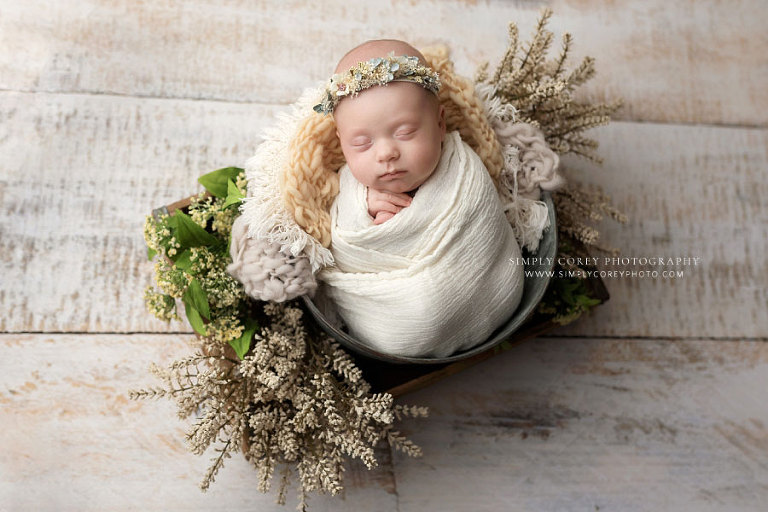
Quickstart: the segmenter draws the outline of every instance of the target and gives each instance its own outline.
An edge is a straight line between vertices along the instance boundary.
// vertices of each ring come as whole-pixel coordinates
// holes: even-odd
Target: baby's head
[[[343,97],[333,109],[333,113],[342,150],[353,176],[361,183],[371,188],[399,193],[415,190],[433,173],[440,159],[442,142],[445,135],[444,109],[439,103],[436,93],[437,84],[427,76],[427,82],[421,83],[394,80],[384,85],[374,85],[355,94]],[[344,73],[357,64],[376,58],[386,59],[388,55],[417,57],[420,64],[427,66],[422,54],[405,42],[394,40],[378,40],[364,43],[347,53],[338,64],[335,73]]]

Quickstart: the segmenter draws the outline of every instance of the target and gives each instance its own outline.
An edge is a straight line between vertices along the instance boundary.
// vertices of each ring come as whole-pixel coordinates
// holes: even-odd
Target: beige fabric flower
[[[518,194],[522,197],[535,200],[540,198],[541,190],[555,191],[565,184],[564,178],[557,172],[559,165],[559,156],[551,150],[545,141],[543,133],[536,127],[530,124],[519,122],[495,127],[499,140],[503,146],[512,146],[518,149],[519,157],[521,165],[517,175]]]
[[[227,268],[228,273],[242,283],[247,294],[257,300],[283,302],[305,294],[313,295],[317,287],[316,281],[308,258],[303,254],[297,257],[292,255],[288,249],[281,249],[279,244],[265,240],[248,237],[246,223],[241,215],[233,222],[230,251],[233,261]]]

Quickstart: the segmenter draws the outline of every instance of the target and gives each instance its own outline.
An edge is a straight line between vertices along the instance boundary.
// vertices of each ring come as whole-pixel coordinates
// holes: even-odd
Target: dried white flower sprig
[[[540,127],[548,146],[560,156],[570,153],[598,162],[602,161],[597,153],[598,142],[583,135],[586,130],[609,123],[612,115],[620,108],[622,102],[603,103],[577,100],[576,90],[595,75],[595,60],[587,56],[572,70],[567,66],[574,38],[569,33],[563,35],[561,52],[554,59],[548,60],[547,55],[555,36],[545,28],[552,14],[551,8],[544,8],[535,28],[531,42],[520,45],[518,27],[514,22],[509,25],[509,46],[494,73],[489,75],[487,64],[481,67],[476,78],[482,91],[492,91],[489,100],[500,106],[514,110],[516,121]],[[587,192],[586,188],[576,183],[564,173],[568,184],[553,194],[557,212],[558,233],[560,241],[560,256],[564,256],[563,248],[571,255],[588,255],[590,250],[615,252],[615,249],[603,247],[598,243],[599,232],[595,226],[605,215],[623,224],[627,217],[610,204],[610,198],[602,192]]]
[[[186,435],[190,451],[200,455],[213,446],[216,454],[201,483],[203,491],[208,488],[228,457],[241,450],[258,471],[258,490],[269,492],[275,471],[279,470],[277,502],[283,505],[292,474],[298,475],[299,508],[305,510],[309,492],[337,494],[342,490],[345,458],[358,458],[370,469],[378,464],[373,450],[382,439],[410,456],[421,456],[421,449],[393,428],[394,421],[406,417],[426,417],[427,408],[394,404],[392,396],[383,392],[374,394],[349,355],[327,336],[308,332],[302,321],[303,313],[297,303],[265,303],[265,327],[256,335],[251,352],[240,360],[220,343],[218,350],[205,340],[201,340],[201,351],[195,355],[176,361],[164,369],[155,366],[152,370],[163,382],[163,386],[135,391],[130,396],[134,399],[169,397],[176,401],[180,418],[198,416]]]
[[[557,155],[549,155],[544,151],[533,151],[528,165],[521,162],[516,184],[526,194],[532,181],[552,179],[550,161],[571,153],[599,163],[601,159],[597,154],[598,142],[584,135],[585,130],[610,123],[611,115],[621,107],[621,101],[603,103],[581,100],[575,92],[595,75],[595,60],[588,56],[572,69],[567,65],[574,38],[567,33],[562,37],[562,51],[553,59],[546,58],[555,36],[545,28],[552,14],[551,8],[543,8],[530,43],[520,44],[517,24],[510,23],[508,48],[495,71],[490,75],[487,64],[481,67],[476,77],[478,91],[482,94],[492,113],[507,113],[507,119],[539,127],[547,144]],[[626,216],[611,204],[610,199],[600,188],[583,186],[572,179],[561,164],[565,185],[553,192],[558,232],[558,261],[567,261],[570,256],[590,256],[591,251],[618,253],[617,249],[603,246],[599,241],[598,224],[605,216],[620,223],[628,222]],[[585,282],[586,273],[577,273],[579,277],[555,279],[551,283],[538,309],[540,313],[551,315],[554,322],[564,324],[572,322],[604,299],[597,299]],[[519,155],[509,154],[508,159]]]
[[[511,23],[509,29],[509,46],[493,75],[489,76],[487,63],[481,67],[477,75],[477,81],[491,86],[495,91],[495,96],[504,104],[513,106],[516,111],[516,121],[532,124],[541,128],[550,147],[559,154],[574,153],[596,161],[600,160],[596,153],[597,141],[583,136],[585,130],[610,123],[610,115],[620,108],[621,101],[608,104],[578,101],[574,91],[595,75],[594,58],[586,57],[575,69],[567,70],[567,63],[573,39],[567,32],[563,37],[561,52],[554,60],[545,60],[553,39],[553,33],[545,29],[553,10],[545,7],[538,22],[531,42],[523,48],[519,43],[518,25]]]
[[[213,448],[215,456],[200,485],[204,491],[211,485],[226,459],[239,450],[258,469],[258,489],[268,493],[275,471],[279,469],[278,502],[283,504],[292,475],[297,475],[300,508],[305,510],[308,492],[337,494],[343,490],[343,464],[347,458],[358,458],[370,469],[377,464],[373,449],[382,440],[412,456],[421,455],[420,449],[393,428],[393,422],[404,416],[427,416],[426,408],[395,405],[390,394],[374,394],[351,357],[304,316],[300,303],[270,303],[257,301],[246,295],[242,285],[225,271],[231,260],[228,248],[231,228],[237,213],[235,206],[245,194],[244,170],[232,167],[217,170],[199,178],[209,193],[195,196],[185,210],[148,216],[144,229],[150,259],[156,258],[155,271],[158,290],[149,289],[144,296],[149,310],[161,320],[178,319],[177,300],[183,303],[186,316],[196,333],[197,354],[171,363],[166,369],[154,365],[151,370],[164,384],[130,393],[133,399],[169,397],[176,401],[180,418],[196,417],[185,438],[192,452],[199,455]]]

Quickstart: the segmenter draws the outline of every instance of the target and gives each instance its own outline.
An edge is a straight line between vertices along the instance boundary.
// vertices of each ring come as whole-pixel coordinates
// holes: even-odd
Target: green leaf
[[[238,204],[246,197],[238,188],[232,180],[228,180],[227,185],[227,194],[225,202],[222,208],[224,209],[234,204]]]
[[[192,264],[191,259],[191,250],[185,250],[177,255],[174,261],[174,265],[181,270],[189,270]]]
[[[190,304],[184,301],[186,315],[189,322],[193,329],[199,334],[204,336],[207,335],[207,330],[203,321],[198,311]]]
[[[180,210],[177,210],[172,217],[168,219],[169,226],[174,230],[174,234],[182,249],[204,246],[211,246],[219,244],[219,240],[193,221],[189,216]]]
[[[149,247],[147,249],[147,257],[150,261],[156,256],[157,252],[156,250]]]
[[[227,184],[229,180],[236,180],[237,176],[244,170],[242,168],[234,167],[227,167],[206,174],[198,178],[198,182],[210,192],[214,196],[222,198],[227,196],[228,189]]]
[[[580,300],[580,302],[583,306],[590,307],[595,306],[602,303],[599,299],[593,298],[587,296],[583,296]]]
[[[238,338],[228,341],[229,345],[233,348],[240,359],[242,360],[245,356],[250,348],[251,342],[254,334],[259,327],[256,320],[249,319],[246,323],[245,329],[242,336]]]
[[[197,279],[192,279],[184,293],[182,299],[186,305],[191,305],[199,314],[208,319],[210,318],[210,313],[207,294],[205,292]]]

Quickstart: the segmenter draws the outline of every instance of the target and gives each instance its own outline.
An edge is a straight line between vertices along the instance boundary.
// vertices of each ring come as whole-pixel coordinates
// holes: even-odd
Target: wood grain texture
[[[0,331],[90,331],[107,332],[187,330],[182,324],[167,325],[148,316],[142,304],[143,289],[152,282],[152,264],[147,262],[142,232],[143,218],[156,208],[203,189],[195,182],[199,175],[228,165],[241,165],[253,154],[262,128],[273,121],[274,107],[185,100],[152,100],[109,96],[12,93],[0,93],[0,191],[0,243],[2,282],[0,289]]]
[[[404,0],[312,3],[299,0],[262,2],[151,2],[111,1],[23,2],[0,1],[0,47],[8,49],[0,54],[0,88],[8,90],[89,93],[175,98],[198,98],[261,103],[291,103],[303,88],[327,77],[340,57],[350,48],[369,38],[392,37],[409,40],[420,46],[446,42],[453,48],[458,70],[472,76],[477,65],[486,60],[497,62],[505,48],[508,22],[516,20],[526,41],[542,6],[549,5],[556,11],[550,27],[558,36],[552,52],[557,51],[559,35],[568,30],[575,35],[574,59],[589,54],[597,58],[598,76],[587,90],[597,97],[625,97],[626,105],[620,119],[667,122],[768,125],[768,60],[765,55],[768,37],[763,25],[768,9],[762,0],[666,2],[662,0],[645,1],[557,0],[546,2]]]
[[[601,230],[605,244],[621,249],[621,257],[701,258],[698,263],[657,266],[621,263],[601,266],[604,270],[659,271],[659,278],[605,278],[605,284],[612,296],[607,304],[596,309],[593,318],[585,319],[562,331],[569,334],[619,336],[748,337],[766,339],[768,335],[768,175],[768,134],[765,130],[625,123],[616,123],[597,131],[601,154],[606,157],[603,166],[589,165],[582,160],[566,159],[563,172],[576,181],[600,185],[629,217],[627,226],[604,220]],[[663,278],[661,271],[683,271],[683,277]]]
[[[768,416],[762,391],[768,384],[768,344],[748,342],[550,339],[529,342],[471,369],[403,398],[406,403],[429,405],[432,414],[428,420],[409,420],[401,429],[426,451],[422,459],[383,455],[381,468],[370,472],[355,464],[347,470],[347,500],[312,499],[312,510],[420,511],[427,510],[609,510],[634,511],[649,510],[758,511],[768,498]],[[208,493],[202,494],[195,488],[206,468],[207,458],[188,455],[182,440],[186,423],[177,419],[170,401],[130,402],[127,391],[156,383],[146,370],[150,362],[167,363],[189,351],[181,337],[169,335],[1,335],[0,344],[3,353],[0,422],[5,427],[0,446],[0,510],[286,510],[255,490],[255,472],[239,457],[231,458]]]
[[[432,408],[428,424],[408,423],[408,431],[427,453],[423,459],[394,458],[400,511],[438,510],[593,511],[761,511],[768,500],[768,416],[763,391],[768,383],[768,344],[757,342],[562,339],[542,338],[514,348],[501,356],[405,398]]]
[[[219,167],[243,164],[259,142],[259,133],[303,88],[325,78],[343,52],[366,39],[383,36],[451,46],[458,71],[470,75],[482,60],[498,61],[506,45],[507,22],[517,20],[526,41],[542,4],[555,9],[550,29],[575,35],[574,57],[596,56],[598,74],[584,93],[596,98],[625,98],[620,122],[595,132],[606,160],[602,168],[566,158],[566,175],[572,179],[601,184],[631,219],[626,227],[603,223],[604,242],[622,249],[623,256],[701,257],[701,263],[677,279],[605,279],[612,298],[593,315],[558,331],[560,336],[532,341],[403,398],[404,402],[431,406],[431,418],[404,422],[402,430],[426,451],[419,461],[381,450],[382,468],[371,473],[354,464],[347,469],[347,500],[313,498],[312,510],[420,511],[425,510],[763,511],[768,500],[768,414],[763,391],[768,383],[768,221],[768,113],[767,5],[759,0],[603,1],[402,0],[347,2],[169,2],[0,0],[0,293],[0,438],[0,510],[290,510],[274,503],[256,491],[256,472],[239,457],[230,460],[207,495],[196,490],[209,460],[188,454],[183,444],[184,425],[169,402],[129,402],[127,390],[155,383],[146,369],[150,362],[167,362],[187,352],[183,337],[166,333],[189,328],[157,322],[144,311],[140,295],[152,278],[141,235],[142,219],[151,209],[194,193],[196,176]]]
[[[168,400],[131,402],[128,398],[128,391],[160,384],[147,370],[151,362],[166,364],[191,352],[181,336],[167,335],[90,335],[0,335],[2,382],[0,389],[0,425],[4,426],[0,441],[0,511],[89,511],[294,510],[296,502],[295,488],[290,491],[287,507],[274,506],[275,494],[263,495],[257,491],[257,472],[239,455],[228,460],[207,494],[196,487],[206,472],[212,452],[198,458],[187,451],[183,437],[189,422],[177,419],[174,405]],[[345,474],[347,487],[346,500],[325,496],[311,498],[312,510],[396,510],[396,499],[390,451],[385,449],[378,452],[380,467],[370,472],[361,464],[349,464]]]

